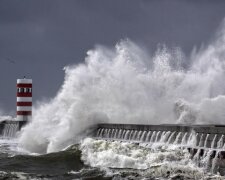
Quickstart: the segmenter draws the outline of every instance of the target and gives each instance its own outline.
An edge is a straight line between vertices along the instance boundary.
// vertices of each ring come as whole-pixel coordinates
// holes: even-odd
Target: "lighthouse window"
[[[24,92],[26,93],[27,92],[27,88],[24,88]]]
[[[32,93],[32,88],[29,88],[29,92]]]
[[[17,92],[19,93],[20,92],[20,88],[17,88]]]
[[[21,93],[25,92],[24,91],[24,88],[21,88]]]

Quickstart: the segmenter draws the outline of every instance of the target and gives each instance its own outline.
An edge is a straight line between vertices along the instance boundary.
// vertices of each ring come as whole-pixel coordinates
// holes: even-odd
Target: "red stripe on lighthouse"
[[[17,102],[17,106],[32,106],[32,102]]]
[[[30,111],[17,111],[17,115],[24,115],[22,116],[32,115],[32,112]]]
[[[30,88],[32,88],[32,84],[25,84],[19,83],[21,84],[17,84],[17,87]]]
[[[32,97],[32,93],[17,93],[17,97]]]

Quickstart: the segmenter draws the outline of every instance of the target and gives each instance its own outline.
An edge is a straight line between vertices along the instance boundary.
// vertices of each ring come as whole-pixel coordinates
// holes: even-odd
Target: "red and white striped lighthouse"
[[[32,79],[28,79],[24,78],[25,79],[17,79],[17,120],[22,121],[26,121],[31,119],[32,111]]]

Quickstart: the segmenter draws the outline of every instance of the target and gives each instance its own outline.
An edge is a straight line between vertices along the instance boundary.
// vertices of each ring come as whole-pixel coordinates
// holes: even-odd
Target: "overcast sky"
[[[67,65],[83,62],[87,51],[92,48],[97,44],[112,46],[121,39],[128,38],[137,43],[145,46],[150,51],[154,51],[158,43],[164,43],[169,46],[180,46],[184,52],[188,55],[194,46],[198,47],[202,44],[206,43],[210,40],[225,16],[225,0],[0,0],[0,80],[1,84],[0,93],[0,109],[7,111],[15,111],[16,93],[16,79],[21,78],[25,75],[33,79],[34,93],[34,101],[46,98],[54,97],[63,81],[64,75],[63,67]]]

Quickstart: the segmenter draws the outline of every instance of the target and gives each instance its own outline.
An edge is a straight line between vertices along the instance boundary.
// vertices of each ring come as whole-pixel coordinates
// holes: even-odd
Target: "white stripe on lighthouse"
[[[17,102],[31,102],[32,101],[32,97],[17,97]]]
[[[17,79],[17,84],[21,83],[24,84],[32,84],[32,79]]]
[[[17,111],[32,111],[32,106],[17,106]]]

